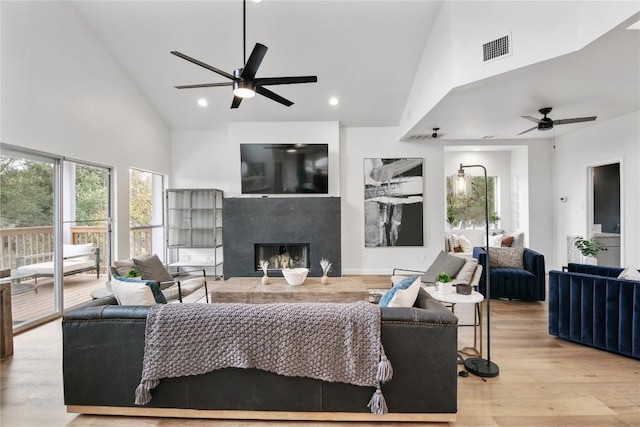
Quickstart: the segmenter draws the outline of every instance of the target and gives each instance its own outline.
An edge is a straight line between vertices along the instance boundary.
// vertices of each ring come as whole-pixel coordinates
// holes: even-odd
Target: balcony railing
[[[0,229],[0,269],[15,268],[17,258],[28,256],[35,256],[33,263],[50,260],[43,255],[54,251],[53,227],[32,227]],[[71,244],[78,244],[92,243],[100,249],[100,254],[106,254],[106,248],[107,244],[105,227],[99,226],[78,226],[71,228]],[[130,230],[130,255],[134,256],[151,252],[152,244],[152,229],[148,227],[137,227]],[[36,257],[43,254],[42,260]]]

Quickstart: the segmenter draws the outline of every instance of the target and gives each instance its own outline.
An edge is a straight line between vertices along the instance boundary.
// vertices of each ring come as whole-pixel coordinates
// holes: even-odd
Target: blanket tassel
[[[137,387],[135,391],[135,405],[144,405],[150,402],[152,397],[150,390],[154,388],[159,384],[159,380],[143,380]]]
[[[387,414],[388,410],[386,402],[381,390],[380,387],[378,387],[367,406],[371,408],[371,413],[378,415],[382,415]]]
[[[381,346],[381,359],[378,365],[378,369],[376,379],[382,382],[387,382],[392,379],[393,374],[393,370],[392,366],[390,362],[387,358],[383,348]]]

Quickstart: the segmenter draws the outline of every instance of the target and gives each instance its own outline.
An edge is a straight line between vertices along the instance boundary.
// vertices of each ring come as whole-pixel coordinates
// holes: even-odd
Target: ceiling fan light
[[[233,86],[233,94],[238,97],[243,98],[249,98],[254,97],[256,93],[255,90],[255,86],[251,82],[239,81],[234,81]]]

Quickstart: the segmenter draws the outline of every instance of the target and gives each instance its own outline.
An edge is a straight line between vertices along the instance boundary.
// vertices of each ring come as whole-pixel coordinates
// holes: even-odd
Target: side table
[[[455,313],[455,305],[459,303],[470,303],[475,304],[474,317],[474,342],[473,347],[466,347],[460,350],[459,353],[480,357],[482,357],[482,303],[484,296],[480,293],[473,290],[471,294],[466,295],[455,293],[442,293],[435,290],[435,287],[426,287],[427,292],[435,299],[443,303],[450,305],[452,313]],[[479,350],[478,347],[478,335],[479,337]]]

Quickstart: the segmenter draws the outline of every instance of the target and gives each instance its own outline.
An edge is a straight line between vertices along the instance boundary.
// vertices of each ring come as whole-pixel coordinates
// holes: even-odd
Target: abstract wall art
[[[423,158],[402,158],[396,159],[366,158],[364,162],[364,210],[365,232],[365,247],[418,246],[423,246]]]

